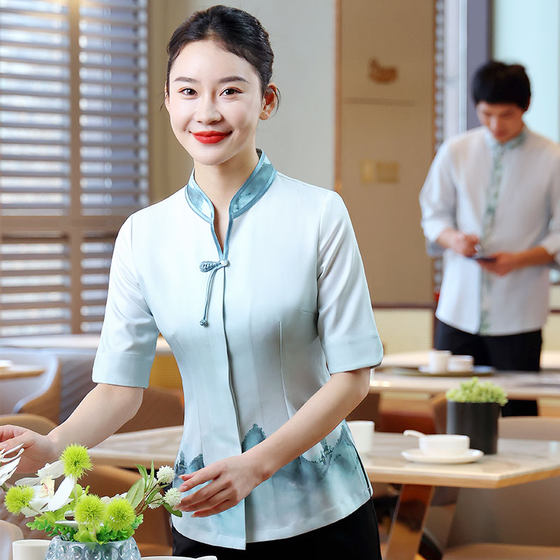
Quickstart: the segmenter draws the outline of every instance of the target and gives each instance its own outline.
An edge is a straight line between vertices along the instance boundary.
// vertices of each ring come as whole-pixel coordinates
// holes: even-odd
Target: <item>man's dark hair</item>
[[[529,107],[531,92],[530,83],[524,67],[518,64],[509,65],[498,61],[489,61],[479,68],[474,75],[472,82],[472,96],[476,106],[479,102],[507,104],[512,103],[525,110]]]

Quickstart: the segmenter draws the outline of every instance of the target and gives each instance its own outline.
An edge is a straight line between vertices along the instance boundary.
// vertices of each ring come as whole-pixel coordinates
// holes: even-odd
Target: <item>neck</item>
[[[206,165],[195,162],[194,167],[195,179],[198,185],[208,197],[218,211],[227,211],[230,203],[235,194],[245,182],[255,168],[258,163],[259,159],[255,149],[246,155],[231,159],[221,164],[215,165]]]

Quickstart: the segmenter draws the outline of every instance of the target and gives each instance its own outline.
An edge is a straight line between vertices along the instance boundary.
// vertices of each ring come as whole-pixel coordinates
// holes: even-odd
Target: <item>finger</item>
[[[225,489],[228,486],[226,482],[219,479],[214,480],[214,481],[193,493],[188,496],[185,496],[181,501],[181,505],[186,506],[191,506],[200,503],[204,501]]]
[[[193,473],[191,477],[180,485],[179,489],[183,492],[188,491],[203,483],[211,481],[219,476],[219,472],[217,469],[210,466],[199,470]]]
[[[181,505],[180,509],[187,512],[192,511],[197,511],[209,509],[215,507],[225,501],[232,498],[227,489],[222,489],[211,496],[207,497],[203,500],[199,500],[195,503],[192,503],[185,506]]]
[[[197,518],[206,517],[220,513],[235,506],[238,503],[231,500],[226,500],[220,504],[209,509],[197,511],[191,515]]]

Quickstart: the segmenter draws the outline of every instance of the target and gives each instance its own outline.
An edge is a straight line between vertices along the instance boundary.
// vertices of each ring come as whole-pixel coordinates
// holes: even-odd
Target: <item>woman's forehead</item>
[[[217,79],[234,76],[243,78],[247,82],[258,80],[258,76],[253,66],[245,59],[229,51],[219,42],[209,39],[189,43],[183,47],[171,67],[170,76],[173,81],[177,76],[188,77],[194,80]]]

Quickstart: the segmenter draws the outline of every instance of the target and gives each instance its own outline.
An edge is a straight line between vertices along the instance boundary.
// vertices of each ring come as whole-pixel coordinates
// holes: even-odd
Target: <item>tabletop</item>
[[[370,392],[376,393],[385,392],[407,392],[437,394],[444,393],[451,388],[458,387],[462,382],[471,377],[456,377],[432,376],[413,371],[395,367],[375,371],[372,376],[370,384]],[[496,372],[489,376],[481,377],[481,380],[489,380],[503,388],[506,392],[509,398],[529,399],[550,398],[560,398],[560,371],[556,372],[552,370],[544,372],[513,372],[502,371]]]
[[[0,380],[16,379],[26,377],[32,377],[41,375],[45,370],[43,367],[35,365],[13,364],[8,367],[4,367],[0,368]]]
[[[387,367],[413,367],[424,366],[428,364],[429,349],[424,351],[406,352],[385,355],[382,362],[380,369]],[[552,369],[553,370],[560,370],[560,351],[554,351],[549,350],[541,352],[541,368],[544,370]]]
[[[395,434],[377,432],[371,454],[362,454],[362,460],[369,477],[376,482],[408,483],[457,487],[496,488],[513,485],[560,475],[560,442],[500,439],[498,454],[485,456],[477,462],[457,465],[414,463],[408,461],[401,456],[401,451],[417,447],[416,439]],[[149,465],[153,459],[155,467],[174,464],[182,432],[182,426],[115,434],[89,451],[95,463],[134,468],[137,464]]]
[[[96,334],[73,334],[67,335],[33,336],[0,338],[0,347],[5,346],[23,348],[62,349],[90,351],[95,352],[99,344],[100,336]],[[156,348],[156,353],[164,355],[171,354],[171,350],[167,342],[162,337],[158,337]]]

